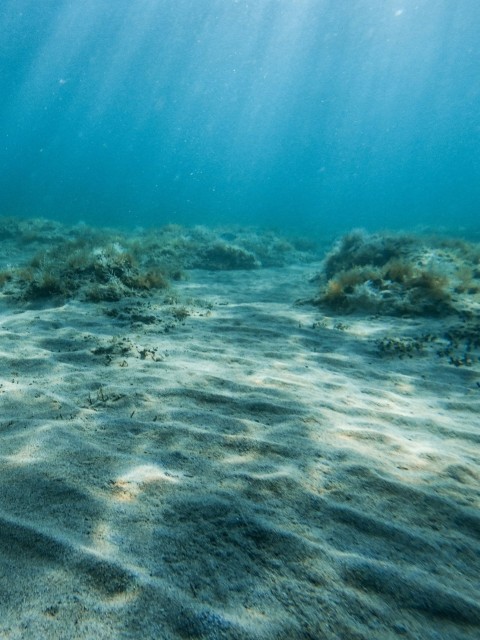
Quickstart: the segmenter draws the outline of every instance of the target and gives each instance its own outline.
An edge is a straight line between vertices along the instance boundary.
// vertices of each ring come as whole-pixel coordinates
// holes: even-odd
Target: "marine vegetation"
[[[179,279],[184,269],[230,270],[280,266],[294,262],[308,262],[318,258],[318,247],[310,238],[298,237],[283,237],[270,230],[260,231],[254,228],[236,226],[213,228],[201,226],[187,227],[171,224],[156,228],[142,229],[126,232],[114,229],[90,227],[84,224],[69,227],[54,221],[39,219],[18,219],[11,217],[0,217],[0,241],[9,253],[8,263],[12,263],[12,256],[43,255],[47,249],[55,251],[67,242],[71,267],[76,262],[80,268],[87,257],[84,252],[116,245],[129,253],[145,268],[152,266],[168,273],[172,279]],[[4,263],[0,245],[0,264]]]
[[[74,298],[91,302],[117,302],[132,296],[145,297],[156,290],[165,289],[171,280],[181,280],[188,269],[225,270],[248,270],[268,266],[277,266],[295,262],[306,262],[318,258],[315,245],[311,240],[299,238],[288,239],[277,235],[272,231],[260,232],[252,228],[226,227],[215,229],[199,226],[190,228],[172,224],[159,228],[139,229],[129,232],[105,228],[96,228],[81,224],[71,227],[52,221],[40,219],[18,219],[11,217],[0,218],[0,287],[3,297],[15,301],[42,305],[49,301],[58,304],[65,300]]]
[[[417,334],[414,329],[409,335],[402,335],[398,333],[394,335],[385,335],[375,341],[378,353],[383,357],[412,358],[418,356],[431,356],[437,360],[440,358],[456,367],[471,367],[480,361],[480,320],[463,318],[459,323],[457,318],[452,325],[447,319],[447,327],[443,324],[436,324],[436,330]]]
[[[62,300],[77,297],[91,302],[110,301],[117,301],[135,293],[136,295],[155,289],[162,289],[168,287],[168,274],[156,267],[145,267],[126,246],[117,242],[98,242],[99,238],[89,239],[82,238],[73,240],[65,240],[35,254],[25,266],[11,271],[10,275],[14,298],[23,301],[36,301],[48,298],[54,298]]]
[[[263,267],[280,266],[293,262],[307,262],[318,257],[316,243],[304,238],[286,238],[279,236],[272,231],[260,231],[247,227],[227,227],[212,229],[203,226],[185,227],[178,225],[167,225],[161,228],[147,230],[137,237],[137,242],[145,252],[154,254],[168,263],[171,267],[175,264],[181,269],[232,270],[247,270]]]
[[[254,254],[244,249],[230,245],[224,242],[216,242],[213,246],[207,247],[203,252],[203,267],[212,270],[225,270],[248,269],[254,269],[259,267],[260,265]]]
[[[411,235],[387,233],[368,234],[362,231],[355,231],[341,238],[323,260],[323,268],[317,279],[320,283],[320,290],[313,302],[341,313],[364,312],[379,314],[415,316],[439,316],[457,312],[461,309],[466,312],[474,313],[480,307],[480,271],[476,262],[479,253],[470,243],[460,242],[450,245],[436,238],[428,237],[421,238]]]

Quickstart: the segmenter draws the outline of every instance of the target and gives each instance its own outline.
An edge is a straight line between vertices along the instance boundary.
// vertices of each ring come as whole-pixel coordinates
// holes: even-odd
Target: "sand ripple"
[[[342,324],[336,318],[319,318],[316,310],[291,304],[309,283],[305,268],[284,268],[252,273],[196,274],[177,288],[191,309],[190,317],[166,332],[162,323],[135,326],[98,312],[98,306],[75,303],[51,309],[4,314],[1,330],[0,433],[0,637],[5,638],[195,638],[244,640],[316,639],[361,640],[405,638],[469,640],[480,637],[480,478],[478,362],[466,372],[427,353],[403,360],[384,357],[374,348],[377,338],[394,332],[423,331],[420,320],[350,318]]]

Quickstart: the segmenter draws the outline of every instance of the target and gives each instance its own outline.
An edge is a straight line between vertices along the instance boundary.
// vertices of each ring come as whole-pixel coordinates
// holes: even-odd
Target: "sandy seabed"
[[[292,301],[310,295],[314,265],[216,273],[196,271],[174,287],[184,313],[163,305],[160,291],[140,311],[126,308],[115,317],[99,312],[99,306],[74,300],[55,307],[20,309],[4,304],[0,315],[0,638],[276,639],[474,639],[480,636],[480,365],[455,366],[431,350],[400,358],[377,348],[383,338],[438,332],[447,320],[383,318],[353,315],[340,319]]]

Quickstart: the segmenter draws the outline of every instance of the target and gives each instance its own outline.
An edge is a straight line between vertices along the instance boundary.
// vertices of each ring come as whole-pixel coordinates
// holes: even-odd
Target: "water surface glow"
[[[353,0],[344,4],[329,0],[162,0],[86,0],[80,4],[75,0],[5,0],[0,11],[0,66],[2,73],[0,184],[2,214],[43,215],[70,221],[141,224],[246,222],[320,228],[333,225],[395,226],[409,224],[470,224],[475,222],[480,198],[479,49],[480,6],[468,0],[447,1],[429,0]]]

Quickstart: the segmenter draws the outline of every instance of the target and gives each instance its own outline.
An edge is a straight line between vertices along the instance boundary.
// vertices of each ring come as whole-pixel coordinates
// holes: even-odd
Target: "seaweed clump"
[[[439,358],[456,367],[471,367],[480,363],[480,321],[476,319],[467,319],[463,318],[460,324],[449,325],[446,329],[443,324],[436,326],[441,330],[437,332],[431,332],[414,335],[386,335],[375,341],[378,354],[384,357],[411,358],[419,356],[431,356]]]
[[[159,268],[144,266],[137,256],[125,245],[105,238],[87,237],[61,241],[55,246],[35,254],[25,267],[13,271],[10,275],[16,286],[16,299],[29,302],[50,299],[64,300],[77,297],[91,302],[116,301],[132,295],[145,294],[156,289],[165,289],[168,285],[168,275]]]
[[[348,313],[359,311],[379,314],[441,316],[454,311],[454,301],[452,297],[452,275],[458,267],[453,256],[427,241],[422,242],[411,235],[379,234],[368,234],[361,231],[354,231],[340,240],[325,258],[320,279],[322,283],[320,293],[314,300],[315,304],[324,305],[338,312]]]
[[[212,246],[208,247],[203,251],[202,260],[203,268],[211,270],[248,270],[258,268],[260,264],[253,253],[243,248],[222,242],[215,242]]]
[[[212,229],[202,226],[197,226],[190,228],[171,224],[160,228],[146,231],[137,240],[145,250],[161,257],[170,265],[176,264],[180,269],[229,270],[249,270],[264,267],[281,266],[294,262],[307,262],[318,258],[317,246],[313,241],[302,238],[289,239],[279,236],[272,231],[259,231],[251,228],[227,227]]]

